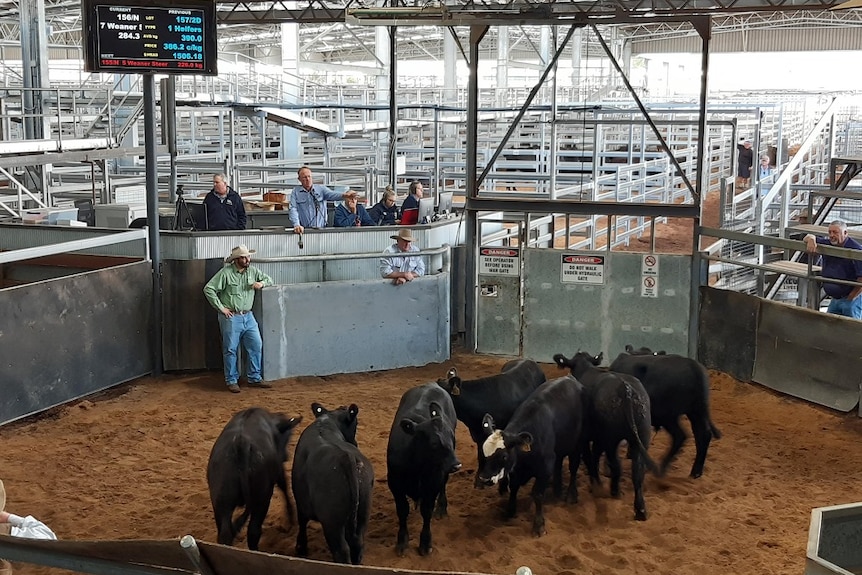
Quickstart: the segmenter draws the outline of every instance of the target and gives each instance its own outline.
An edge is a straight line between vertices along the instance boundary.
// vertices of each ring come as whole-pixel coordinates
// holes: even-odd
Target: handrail
[[[389,255],[379,251],[377,252],[369,252],[342,254],[327,254],[295,256],[261,257],[254,257],[255,263],[269,263],[323,261],[338,261],[348,259],[378,259]],[[451,247],[448,243],[438,248],[421,249],[417,252],[409,252],[410,256],[419,255],[424,255],[428,256],[442,254],[443,256],[443,266],[441,272],[446,273],[450,271],[451,263]]]
[[[0,173],[7,177],[11,182],[15,184],[18,190],[18,196],[17,200],[19,213],[16,213],[9,208],[4,203],[2,207],[17,217],[21,216],[20,212],[22,209],[23,200],[22,196],[22,192],[42,207],[47,208],[47,204],[37,197],[11,174],[5,168],[0,167]]]

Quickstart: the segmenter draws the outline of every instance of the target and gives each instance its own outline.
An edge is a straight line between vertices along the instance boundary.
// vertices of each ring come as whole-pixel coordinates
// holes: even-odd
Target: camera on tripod
[[[173,230],[182,231],[205,231],[207,228],[206,207],[202,204],[191,204],[187,203],[184,197],[184,189],[182,184],[178,184],[176,190],[176,197]],[[195,215],[194,211],[198,211],[198,216]]]

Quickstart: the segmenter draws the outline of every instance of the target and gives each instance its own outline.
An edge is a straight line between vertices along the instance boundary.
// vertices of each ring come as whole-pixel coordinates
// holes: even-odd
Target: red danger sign
[[[480,248],[480,254],[483,256],[512,257],[518,257],[519,253],[519,250],[511,248]]]
[[[564,263],[582,264],[595,265],[604,265],[604,256],[576,255],[566,255],[562,257]]]

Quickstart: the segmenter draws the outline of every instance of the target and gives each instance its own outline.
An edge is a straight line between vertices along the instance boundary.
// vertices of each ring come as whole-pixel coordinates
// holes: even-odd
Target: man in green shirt
[[[271,277],[250,264],[251,255],[256,250],[250,250],[243,244],[234,248],[225,260],[226,265],[209,280],[203,290],[208,302],[219,312],[219,324],[222,336],[224,371],[228,390],[234,393],[239,393],[238,351],[241,342],[245,350],[248,358],[246,374],[249,387],[270,388],[271,384],[262,381],[261,371],[262,351],[262,340],[258,324],[251,310],[256,291],[273,284]]]

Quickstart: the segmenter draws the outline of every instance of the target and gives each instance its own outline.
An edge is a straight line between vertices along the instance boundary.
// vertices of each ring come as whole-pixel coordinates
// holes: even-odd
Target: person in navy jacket
[[[225,174],[218,174],[213,177],[213,188],[205,197],[203,201],[207,212],[207,230],[246,230],[246,212],[241,198],[237,192],[227,184]]]
[[[345,199],[341,205],[337,206],[334,216],[334,223],[335,227],[348,227],[373,226],[377,224],[371,217],[362,204],[359,204],[356,195]]]

